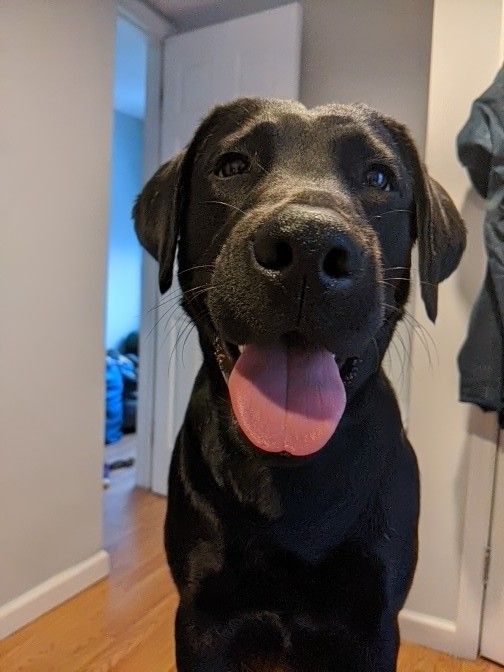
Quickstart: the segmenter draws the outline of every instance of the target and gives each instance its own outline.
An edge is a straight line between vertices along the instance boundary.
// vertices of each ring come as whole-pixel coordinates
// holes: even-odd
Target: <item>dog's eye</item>
[[[366,181],[367,185],[373,188],[382,190],[383,191],[391,191],[394,187],[394,177],[390,169],[384,166],[374,166],[367,171],[366,176]]]
[[[228,178],[248,172],[250,169],[250,162],[247,156],[236,152],[227,153],[220,157],[218,161],[214,173],[221,178]]]

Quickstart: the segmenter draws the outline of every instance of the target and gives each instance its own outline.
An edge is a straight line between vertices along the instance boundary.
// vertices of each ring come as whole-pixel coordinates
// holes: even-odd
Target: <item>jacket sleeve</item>
[[[457,141],[458,155],[461,162],[468,170],[474,187],[483,198],[489,197],[490,177],[497,158],[497,163],[501,163],[495,155],[504,145],[504,66],[490,87],[479,97],[474,101],[469,118],[458,135]]]

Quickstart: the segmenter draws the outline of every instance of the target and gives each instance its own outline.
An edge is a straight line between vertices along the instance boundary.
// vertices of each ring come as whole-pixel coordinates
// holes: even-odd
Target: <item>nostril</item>
[[[293,259],[293,253],[292,248],[289,243],[284,240],[268,236],[259,236],[254,243],[254,254],[257,261],[261,266],[269,270],[280,270],[290,265]]]
[[[340,279],[349,278],[351,274],[349,252],[343,247],[334,247],[328,252],[323,261],[323,271],[329,278]]]

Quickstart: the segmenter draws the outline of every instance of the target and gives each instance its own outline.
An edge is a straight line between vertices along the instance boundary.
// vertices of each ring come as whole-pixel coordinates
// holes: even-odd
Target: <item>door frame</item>
[[[496,626],[495,619],[495,611],[500,609],[494,604],[495,597],[491,595],[492,588],[498,590],[493,572],[497,571],[497,584],[499,582],[502,564],[502,558],[495,558],[501,550],[498,537],[500,531],[496,529],[497,522],[496,518],[502,512],[499,508],[504,497],[504,481],[502,477],[504,465],[504,433],[496,416],[498,436],[498,442],[496,453],[491,516],[488,536],[485,572],[485,588],[482,612],[479,648],[479,654],[497,663],[502,663],[502,649],[495,642],[497,632],[500,628],[500,622]],[[499,564],[496,571],[495,564],[496,560]],[[490,608],[494,613],[489,612]]]
[[[139,361],[137,425],[136,485],[151,490],[152,474],[152,445],[155,409],[154,386],[155,382],[157,330],[151,325],[149,317],[156,313],[152,309],[157,303],[159,299],[157,283],[157,264],[144,249],[142,254],[141,287],[141,310],[139,336],[139,350],[141,354]],[[118,15],[126,19],[144,32],[147,38],[146,110],[144,125],[144,145],[143,174],[144,182],[152,175],[159,165],[161,157],[161,126],[163,45],[165,38],[177,32],[174,26],[163,16],[139,0],[118,0]]]

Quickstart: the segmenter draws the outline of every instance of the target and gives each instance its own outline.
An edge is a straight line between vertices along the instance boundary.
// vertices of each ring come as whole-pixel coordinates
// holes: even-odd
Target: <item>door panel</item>
[[[242,96],[276,97],[297,99],[299,94],[301,38],[301,7],[297,2],[289,5],[168,38],[166,42],[164,62],[164,100],[162,114],[162,157],[165,161],[186,145],[202,119],[214,105]],[[178,283],[174,281],[172,289],[162,300],[157,315],[155,409],[152,487],[155,492],[166,495],[166,483],[169,460],[176,436],[181,425],[195,376],[201,362],[201,356],[195,329],[191,330],[181,310],[174,307],[179,291]]]
[[[493,517],[490,541],[491,552],[490,557],[482,626],[481,649],[482,655],[504,665],[504,431],[501,431],[497,459],[493,511]]]

